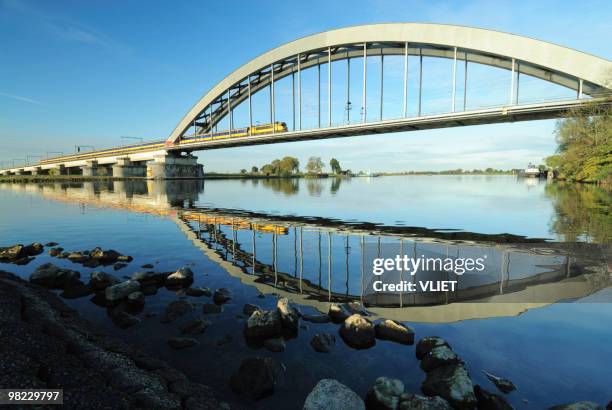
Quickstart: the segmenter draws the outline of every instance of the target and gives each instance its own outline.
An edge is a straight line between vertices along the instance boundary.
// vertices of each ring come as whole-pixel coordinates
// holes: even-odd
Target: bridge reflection
[[[359,300],[375,314],[403,321],[447,322],[472,318],[515,315],[528,309],[564,300],[582,298],[611,285],[604,252],[606,247],[593,244],[550,243],[509,235],[490,235],[461,232],[440,232],[419,228],[381,226],[363,222],[350,223],[322,218],[303,218],[295,216],[277,216],[241,211],[196,207],[205,190],[204,181],[191,180],[173,182],[124,181],[42,184],[0,184],[0,189],[21,190],[38,194],[50,199],[98,207],[108,207],[158,215],[172,219],[188,239],[209,258],[230,274],[263,293],[273,293],[288,297],[298,303],[325,311],[331,302]],[[414,277],[405,274],[405,281],[458,279],[457,289],[449,292],[373,292],[371,267],[365,263],[368,252],[381,256],[388,252],[415,257],[467,257],[471,255],[487,255],[486,269],[482,272],[465,274],[458,278],[454,273],[441,270],[436,272],[420,272]]]

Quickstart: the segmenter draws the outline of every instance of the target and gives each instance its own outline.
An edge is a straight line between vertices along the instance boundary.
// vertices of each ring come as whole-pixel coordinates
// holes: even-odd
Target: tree
[[[264,164],[266,165],[262,166],[261,171],[264,175],[269,176],[274,174],[274,169],[271,164]]]
[[[334,158],[333,157],[330,161],[330,167],[332,171],[332,173],[337,174],[341,174],[342,172],[342,170],[340,164],[338,160]]]
[[[245,169],[241,169],[240,172],[242,174],[246,174],[247,172],[247,170]]]
[[[296,157],[286,156],[279,162],[279,174],[285,176],[291,175],[295,172],[299,172],[299,161]]]
[[[252,166],[251,171],[251,173],[255,174],[259,172],[259,170],[257,166]]]
[[[318,174],[322,173],[322,172],[324,165],[320,157],[315,156],[311,156],[308,160],[306,167],[307,172],[311,174]]]

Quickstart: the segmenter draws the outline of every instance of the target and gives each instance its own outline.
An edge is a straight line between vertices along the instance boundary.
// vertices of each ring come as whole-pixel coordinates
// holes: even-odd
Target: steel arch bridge
[[[240,103],[248,103],[249,129],[253,128],[252,96],[263,89],[269,89],[270,123],[277,122],[275,100],[275,84],[285,77],[292,76],[292,105],[295,135],[277,135],[272,139],[252,136],[249,130],[240,143],[245,144],[395,131],[490,122],[500,122],[556,116],[568,107],[567,103],[552,102],[519,109],[518,101],[520,73],[560,85],[576,92],[576,99],[609,97],[611,90],[606,78],[612,75],[612,61],[554,44],[508,33],[460,26],[433,24],[400,23],[356,26],[321,33],[299,39],[276,48],[243,65],[221,81],[197,102],[178,124],[166,142],[169,147],[180,143],[189,134],[193,137],[212,132],[220,121],[229,116],[229,130],[234,129],[232,112]],[[402,117],[387,121],[367,121],[367,60],[373,58],[380,58],[382,79],[385,56],[403,56],[403,98]],[[350,59],[361,59],[363,67],[361,105],[361,121],[343,126],[332,126],[332,70],[327,69],[327,113],[321,113],[320,67],[341,60],[347,60],[347,73],[350,78]],[[485,109],[466,115],[467,63],[482,64],[510,71],[508,86],[508,103],[490,112]],[[423,57],[436,57],[452,60],[452,97],[447,114],[423,117],[421,110]],[[318,128],[306,130],[302,126],[302,74],[305,70],[316,67],[318,71]],[[417,73],[419,80],[417,116],[408,117],[408,96],[409,56],[417,56],[420,60]],[[457,64],[465,64],[464,79],[457,78]],[[457,84],[462,80],[464,84],[462,97],[457,97]],[[381,108],[383,95],[381,83]],[[207,142],[212,145],[214,137]]]
[[[266,52],[240,67],[218,83],[198,101],[181,120],[166,140],[47,158],[32,164],[24,159],[19,167],[13,159],[12,167],[0,169],[0,174],[44,173],[55,168],[64,173],[79,167],[85,176],[96,175],[95,167],[112,167],[113,176],[145,176],[155,178],[194,176],[202,174],[196,169],[187,169],[197,164],[196,158],[182,153],[219,148],[447,127],[552,118],[567,115],[570,109],[586,103],[612,107],[612,61],[558,45],[513,34],[477,28],[449,25],[409,23],[393,23],[356,26],[324,32],[301,38]],[[467,106],[468,66],[487,66],[505,71],[503,103],[473,109]],[[423,58],[433,58],[451,63],[445,77],[450,82],[448,91],[451,96],[444,112],[431,114],[423,110]],[[332,63],[346,63],[346,104],[350,103],[351,77],[350,61],[360,71],[357,80],[360,84],[360,118],[338,124],[332,121],[332,97],[340,93],[334,87]],[[389,56],[402,62],[401,114],[393,118],[383,118],[384,61]],[[519,98],[521,80],[525,75],[570,90],[569,95],[560,100],[548,97],[529,104]],[[314,70],[317,74],[317,118],[315,127],[304,125],[303,101],[309,90],[304,88],[303,77]],[[285,126],[284,117],[278,115],[276,90],[280,80],[291,77],[291,131]],[[380,61],[380,95],[380,116],[372,116],[368,93],[377,88],[368,83],[368,61]],[[254,126],[253,101],[259,93],[268,95],[269,117],[267,126]],[[245,125],[234,126],[234,111],[247,106],[248,119]],[[321,67],[326,67],[326,92],[321,92]],[[221,122],[226,120],[228,127],[217,132]],[[178,173],[167,172],[172,166],[182,168]],[[411,90],[409,79],[419,84]],[[322,112],[323,102],[327,112]]]

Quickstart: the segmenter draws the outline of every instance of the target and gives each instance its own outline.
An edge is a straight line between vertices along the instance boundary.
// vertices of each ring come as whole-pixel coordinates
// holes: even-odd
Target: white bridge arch
[[[355,26],[320,33],[295,40],[267,52],[240,67],[222,80],[203,96],[181,120],[165,143],[170,146],[178,142],[192,126],[195,133],[211,131],[216,124],[241,103],[248,100],[249,106],[249,121],[252,126],[251,96],[261,90],[270,86],[271,123],[275,121],[274,109],[274,83],[288,75],[297,74],[298,88],[298,120],[301,124],[301,106],[300,71],[319,65],[345,59],[364,57],[364,80],[365,84],[365,62],[369,56],[400,55],[405,56],[404,79],[404,118],[407,111],[407,56],[437,57],[453,59],[453,100],[449,112],[455,112],[456,70],[457,62],[472,62],[496,67],[512,71],[512,82],[510,86],[508,105],[516,104],[518,82],[514,75],[518,72],[575,90],[579,100],[584,95],[592,97],[607,96],[611,91],[607,79],[612,72],[612,61],[547,42],[513,34],[477,28],[449,25],[410,23],[396,23]],[[364,84],[361,110],[366,111],[366,88]],[[320,127],[331,126],[331,111],[325,124],[319,119]],[[327,96],[331,99],[331,88]]]

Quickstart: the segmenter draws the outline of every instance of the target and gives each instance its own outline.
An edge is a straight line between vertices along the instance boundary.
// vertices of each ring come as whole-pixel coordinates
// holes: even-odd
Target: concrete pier
[[[146,176],[147,172],[147,166],[143,164],[130,162],[129,158],[118,158],[116,163],[112,165],[112,176],[116,178],[135,177],[142,177]]]
[[[86,161],[86,165],[81,167],[83,177],[92,177],[98,175],[98,162],[94,160],[90,161]]]
[[[197,157],[189,154],[185,156],[165,154],[155,156],[152,161],[147,162],[146,177],[149,179],[169,179],[192,178],[199,178],[203,177],[203,166],[197,163]]]

